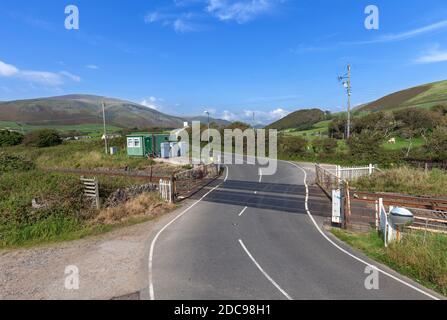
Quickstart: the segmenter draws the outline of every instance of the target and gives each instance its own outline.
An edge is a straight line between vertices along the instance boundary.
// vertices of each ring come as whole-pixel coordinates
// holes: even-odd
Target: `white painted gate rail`
[[[172,180],[168,180],[160,179],[159,184],[159,192],[162,199],[168,202],[172,203],[173,201],[173,184]]]
[[[377,166],[375,165],[370,164],[369,166],[359,167],[346,167],[336,166],[335,170],[335,174],[339,179],[347,181],[352,181],[365,176],[370,176],[375,172],[379,170]]]

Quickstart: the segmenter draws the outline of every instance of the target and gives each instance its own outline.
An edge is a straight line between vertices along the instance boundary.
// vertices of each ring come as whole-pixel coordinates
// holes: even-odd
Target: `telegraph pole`
[[[347,74],[338,77],[338,81],[342,81],[344,87],[346,88],[348,97],[347,116],[347,123],[346,138],[349,139],[351,135],[351,96],[352,92],[351,81],[351,66],[352,65],[348,64],[347,69]]]
[[[108,154],[108,144],[106,124],[105,111],[105,103],[106,102],[102,101],[102,105],[103,119],[104,133],[105,149],[105,153]]]

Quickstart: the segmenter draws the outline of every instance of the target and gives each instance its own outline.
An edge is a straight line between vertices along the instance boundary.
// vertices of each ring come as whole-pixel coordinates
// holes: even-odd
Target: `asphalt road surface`
[[[198,196],[194,204],[161,229],[152,242],[149,260],[149,290],[151,299],[164,300],[174,299],[191,300],[225,300],[316,299],[434,299],[437,295],[383,267],[379,267],[379,290],[368,290],[365,286],[365,268],[374,262],[348,249],[320,228],[323,217],[331,215],[329,203],[319,189],[310,185],[313,181],[311,165],[298,166],[285,162],[279,162],[277,174],[270,176],[261,176],[258,167],[254,165],[229,165],[222,179],[209,186]]]

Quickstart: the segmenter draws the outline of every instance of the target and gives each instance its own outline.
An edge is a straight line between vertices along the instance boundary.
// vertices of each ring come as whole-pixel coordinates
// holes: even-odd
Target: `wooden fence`
[[[367,224],[373,225],[377,223],[378,207],[379,199],[382,199],[384,207],[400,207],[408,209],[414,214],[415,218],[414,224],[407,229],[430,231],[431,232],[447,234],[447,199],[440,199],[408,196],[383,193],[375,193],[356,191],[351,190],[351,201],[352,205],[351,212],[351,220],[352,228]]]

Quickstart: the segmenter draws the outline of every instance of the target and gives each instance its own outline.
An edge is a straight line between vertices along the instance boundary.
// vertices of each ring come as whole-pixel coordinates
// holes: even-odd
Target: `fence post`
[[[372,175],[374,170],[374,166],[371,164],[369,164],[369,176],[371,176]]]

